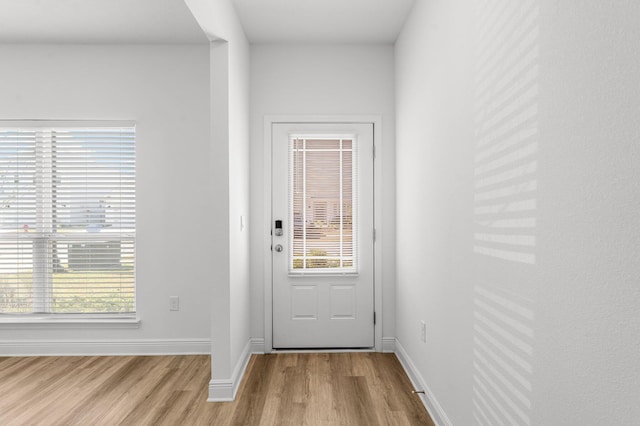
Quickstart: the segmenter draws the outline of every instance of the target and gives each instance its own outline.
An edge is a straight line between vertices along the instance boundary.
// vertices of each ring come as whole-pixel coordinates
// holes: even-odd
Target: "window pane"
[[[9,129],[0,129],[0,233],[16,234],[17,232],[36,231],[36,133],[32,131]]]
[[[132,132],[106,132],[102,130],[55,131],[53,146],[53,185],[54,227],[61,232],[118,232],[133,229],[135,224],[135,155]]]
[[[32,241],[26,240],[18,240],[10,241],[0,240],[0,312],[5,313],[31,313],[34,309],[33,266],[33,246]]]
[[[291,246],[290,269],[295,272],[309,269],[324,270],[355,270],[355,261],[353,217],[355,196],[354,185],[353,137],[337,138],[307,138],[300,136],[291,138],[290,149],[290,224]]]
[[[51,266],[53,271],[52,312],[57,313],[119,313],[134,312],[135,295],[133,253],[134,242],[123,240],[117,241],[97,240],[87,241],[80,240],[70,241],[51,241],[54,247]]]

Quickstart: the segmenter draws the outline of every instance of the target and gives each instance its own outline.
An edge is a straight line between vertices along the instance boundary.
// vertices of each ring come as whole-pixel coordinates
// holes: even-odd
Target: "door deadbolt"
[[[283,229],[282,220],[275,220],[275,235],[278,236],[282,236],[283,234]]]
[[[276,252],[282,252],[283,250],[283,246],[280,244],[276,244],[274,248]]]

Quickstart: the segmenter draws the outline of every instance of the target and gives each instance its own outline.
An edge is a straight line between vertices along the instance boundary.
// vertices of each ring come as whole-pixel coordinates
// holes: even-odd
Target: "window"
[[[356,240],[354,221],[357,198],[356,183],[357,173],[355,157],[356,151],[356,137],[347,135],[329,136],[307,135],[291,135],[290,140],[290,157],[289,164],[290,186],[289,197],[291,252],[289,271],[295,273],[307,271],[326,272],[357,272]]]
[[[27,127],[0,127],[0,314],[43,314],[53,316],[64,314],[116,314],[131,317],[135,312],[135,132],[134,127],[96,127],[64,125],[54,126],[45,122],[29,122]]]

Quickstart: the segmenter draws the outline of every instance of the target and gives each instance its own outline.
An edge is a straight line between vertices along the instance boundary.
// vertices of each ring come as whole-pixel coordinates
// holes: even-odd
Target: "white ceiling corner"
[[[49,43],[108,44],[113,43],[148,44],[178,44],[207,43],[207,39],[183,0],[0,0],[0,43]]]
[[[233,0],[247,37],[251,43],[394,43],[415,0]]]

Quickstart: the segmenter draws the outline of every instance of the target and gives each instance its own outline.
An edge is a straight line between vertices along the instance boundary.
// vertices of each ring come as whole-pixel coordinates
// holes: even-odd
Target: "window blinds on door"
[[[0,128],[0,314],[84,314],[107,313],[130,314],[135,312],[135,129],[130,127],[35,127],[31,128]]]
[[[358,207],[356,154],[357,140],[353,135],[289,135],[289,205],[290,271],[296,273],[312,270],[319,272],[357,272],[356,224]]]

